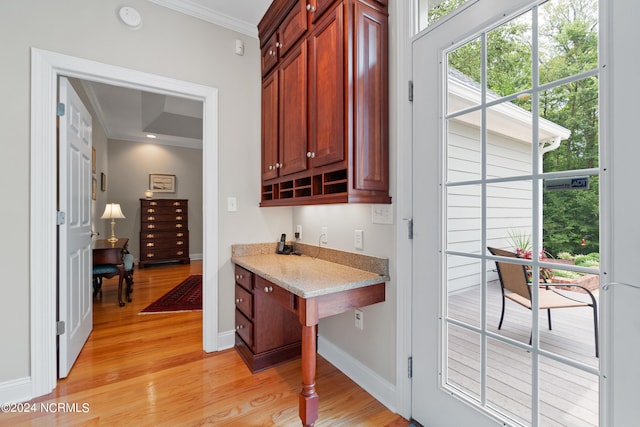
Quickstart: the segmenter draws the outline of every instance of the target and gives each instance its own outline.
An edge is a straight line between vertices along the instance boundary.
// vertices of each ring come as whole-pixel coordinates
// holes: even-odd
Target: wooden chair
[[[593,311],[595,344],[595,356],[599,356],[597,305],[595,297],[589,290],[582,286],[574,284],[559,284],[545,283],[540,286],[538,294],[539,309],[548,311],[548,329],[552,330],[551,317],[551,309],[583,307],[591,307]],[[532,306],[531,297],[531,286],[528,282],[526,269],[524,265],[495,261],[500,281],[502,294],[502,311],[498,328],[500,330],[504,319],[505,307],[505,297],[531,310]],[[552,287],[569,287],[582,289],[590,296],[591,303],[578,300],[555,291]],[[515,253],[495,248],[488,247],[488,251],[497,256],[517,258]]]
[[[133,282],[134,260],[133,255],[126,253],[122,256],[122,264],[99,264],[93,266],[93,297],[96,298],[98,294],[102,295],[101,287],[103,278],[111,278],[119,275],[118,296],[118,302],[121,307],[125,305],[125,303],[122,298],[123,280],[126,284],[125,297],[128,303],[132,301],[130,295],[133,291]]]

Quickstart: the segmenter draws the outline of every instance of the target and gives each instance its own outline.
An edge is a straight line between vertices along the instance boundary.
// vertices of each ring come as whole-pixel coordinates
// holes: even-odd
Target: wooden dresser
[[[139,267],[143,268],[146,264],[176,261],[190,264],[189,250],[188,205],[188,199],[140,199],[141,207],[140,256]]]

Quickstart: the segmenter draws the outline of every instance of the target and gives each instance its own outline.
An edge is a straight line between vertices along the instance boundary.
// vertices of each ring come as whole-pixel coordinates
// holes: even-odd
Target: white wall
[[[0,352],[0,384],[30,376],[30,285],[29,272],[30,129],[30,49],[34,47],[213,87],[219,88],[219,166],[219,191],[220,197],[219,228],[219,330],[233,330],[233,274],[229,259],[231,243],[273,241],[281,230],[291,227],[291,209],[259,209],[260,165],[260,54],[257,40],[178,13],[143,0],[131,0],[126,3],[140,10],[144,23],[140,30],[132,31],[118,21],[116,11],[123,4],[117,0],[67,0],[60,2],[45,0],[26,0],[17,2],[1,2],[0,10],[0,53],[3,59],[3,78],[0,82],[0,92],[11,101],[0,104],[0,115],[3,125],[0,129],[0,188],[7,202],[0,218],[7,226],[2,239],[12,245],[0,245],[0,266],[4,274],[0,286],[0,323],[8,326],[2,336],[2,348],[12,350]],[[226,196],[237,196],[238,212],[226,213]],[[245,56],[234,55],[235,39],[245,40]]]

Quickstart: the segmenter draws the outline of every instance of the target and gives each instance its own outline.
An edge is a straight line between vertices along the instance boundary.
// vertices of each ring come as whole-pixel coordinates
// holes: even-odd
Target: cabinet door
[[[261,63],[263,76],[267,74],[278,62],[278,48],[277,35],[273,34],[269,39],[262,49],[261,54]]]
[[[343,6],[339,5],[324,17],[315,27],[309,41],[309,115],[310,119],[309,130],[311,161],[311,167],[315,168],[345,160],[344,133],[345,104],[344,95],[344,69]]]
[[[277,167],[278,163],[278,74],[275,72],[263,80],[262,89],[262,179],[266,180],[278,177]]]
[[[355,129],[353,153],[354,170],[353,185],[357,190],[388,190],[388,68],[387,45],[388,41],[387,16],[360,1],[354,3],[355,25],[354,32],[356,36],[354,48],[354,75]]]
[[[278,45],[280,58],[284,58],[284,57],[300,38],[301,36],[305,34],[308,28],[307,10],[306,8],[307,2],[304,0],[299,0],[298,2],[289,13],[282,23],[278,31]]]
[[[312,18],[312,22],[314,22],[314,23],[321,18],[324,12],[337,2],[337,0],[315,0],[314,10]]]
[[[279,150],[280,176],[307,170],[307,57],[306,44],[302,43],[292,50],[282,64],[279,70],[280,76],[280,83]]]

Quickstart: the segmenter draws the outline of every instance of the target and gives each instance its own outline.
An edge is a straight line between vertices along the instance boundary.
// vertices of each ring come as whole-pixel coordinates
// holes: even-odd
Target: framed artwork
[[[106,177],[105,173],[101,173],[101,191],[104,192],[106,191]]]
[[[92,147],[92,173],[95,174],[96,172],[96,149]]]
[[[95,201],[97,197],[97,181],[95,177],[93,177],[92,180],[92,200],[94,200]]]
[[[155,193],[175,193],[175,187],[176,177],[175,175],[159,174],[149,174],[149,189]]]

